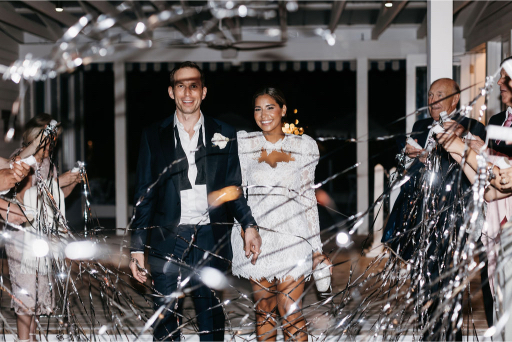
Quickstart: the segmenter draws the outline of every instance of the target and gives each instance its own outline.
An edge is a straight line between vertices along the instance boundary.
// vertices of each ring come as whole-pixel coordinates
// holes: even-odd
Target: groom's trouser
[[[179,258],[190,267],[179,266],[175,263],[168,262],[162,272],[152,272],[155,290],[166,296],[177,290],[179,276],[183,282],[190,275],[190,280],[184,288],[193,288],[191,294],[197,317],[197,324],[200,341],[224,341],[225,318],[222,307],[218,306],[219,302],[218,298],[222,293],[215,292],[203,285],[196,273],[201,267],[211,266],[211,261],[203,260],[204,251],[212,251],[215,244],[211,225],[197,226],[198,231],[193,243],[199,247],[189,247],[189,243],[194,232],[194,225],[180,225],[177,232],[178,236],[173,254],[175,258]],[[194,329],[196,319],[191,319],[190,314],[183,318],[183,298],[178,299],[176,308],[176,299],[169,300],[164,298],[156,298],[155,303],[155,311],[162,305],[166,306],[163,317],[155,322],[153,336],[154,341],[180,341],[180,332],[177,327],[186,324],[183,328]],[[202,266],[194,270],[198,263]],[[209,258],[215,257],[210,255]]]

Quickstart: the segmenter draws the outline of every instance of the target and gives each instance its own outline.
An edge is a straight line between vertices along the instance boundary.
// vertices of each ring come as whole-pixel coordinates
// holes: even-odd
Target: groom
[[[196,63],[185,62],[171,70],[169,95],[176,103],[176,112],[172,116],[146,129],[142,135],[137,168],[135,202],[144,197],[135,210],[135,219],[132,225],[132,241],[130,269],[137,281],[146,282],[147,276],[144,267],[144,247],[149,246],[148,260],[155,289],[161,297],[155,297],[155,310],[164,304],[165,309],[154,325],[154,340],[179,340],[181,336],[177,326],[188,322],[182,321],[183,297],[169,296],[181,286],[190,288],[197,316],[197,322],[201,341],[224,341],[224,314],[216,293],[201,283],[197,271],[204,266],[225,270],[228,266],[226,260],[231,260],[230,231],[233,215],[240,223],[245,233],[240,239],[248,258],[252,255],[251,263],[255,263],[260,253],[261,241],[256,224],[244,197],[240,196],[231,201],[213,206],[208,200],[215,192],[230,186],[239,187],[241,183],[241,175],[235,131],[231,126],[202,114],[200,106],[207,93],[203,72]],[[219,142],[218,137],[230,139]],[[146,189],[154,184],[148,193]],[[204,259],[205,252],[210,252]]]

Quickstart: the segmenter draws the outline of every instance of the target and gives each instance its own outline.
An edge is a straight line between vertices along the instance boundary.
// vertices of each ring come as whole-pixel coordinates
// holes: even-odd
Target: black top
[[[489,140],[489,145],[488,143],[489,148],[500,153],[504,154],[510,158],[512,158],[512,145],[507,145],[505,141],[500,141],[500,143],[496,145],[496,140]],[[505,120],[507,115],[507,110],[492,116],[489,120],[488,124],[493,125],[502,126]]]

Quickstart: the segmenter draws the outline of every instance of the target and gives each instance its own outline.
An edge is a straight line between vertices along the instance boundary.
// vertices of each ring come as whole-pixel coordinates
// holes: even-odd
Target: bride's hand
[[[325,265],[329,266],[330,273],[332,276],[332,263],[328,257],[322,253],[320,252],[315,252],[312,257],[313,259],[313,265],[312,269],[315,270],[318,265],[323,262]]]

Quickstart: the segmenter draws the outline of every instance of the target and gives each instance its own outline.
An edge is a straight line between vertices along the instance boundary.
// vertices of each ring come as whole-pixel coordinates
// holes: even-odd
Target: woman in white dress
[[[280,90],[273,88],[265,88],[255,94],[253,100],[255,121],[262,131],[250,133],[242,131],[237,134],[238,146],[244,191],[258,226],[262,241],[261,254],[254,266],[245,256],[241,230],[239,226],[232,230],[233,264],[233,274],[250,279],[255,296],[258,340],[272,341],[276,339],[278,326],[277,314],[281,315],[284,338],[302,341],[308,341],[304,316],[301,311],[301,302],[304,289],[305,278],[309,277],[316,265],[322,262],[331,265],[329,259],[322,254],[317,203],[313,186],[316,165],[319,159],[319,153],[316,141],[306,135],[289,135],[282,132],[282,121],[286,114],[286,102]]]

